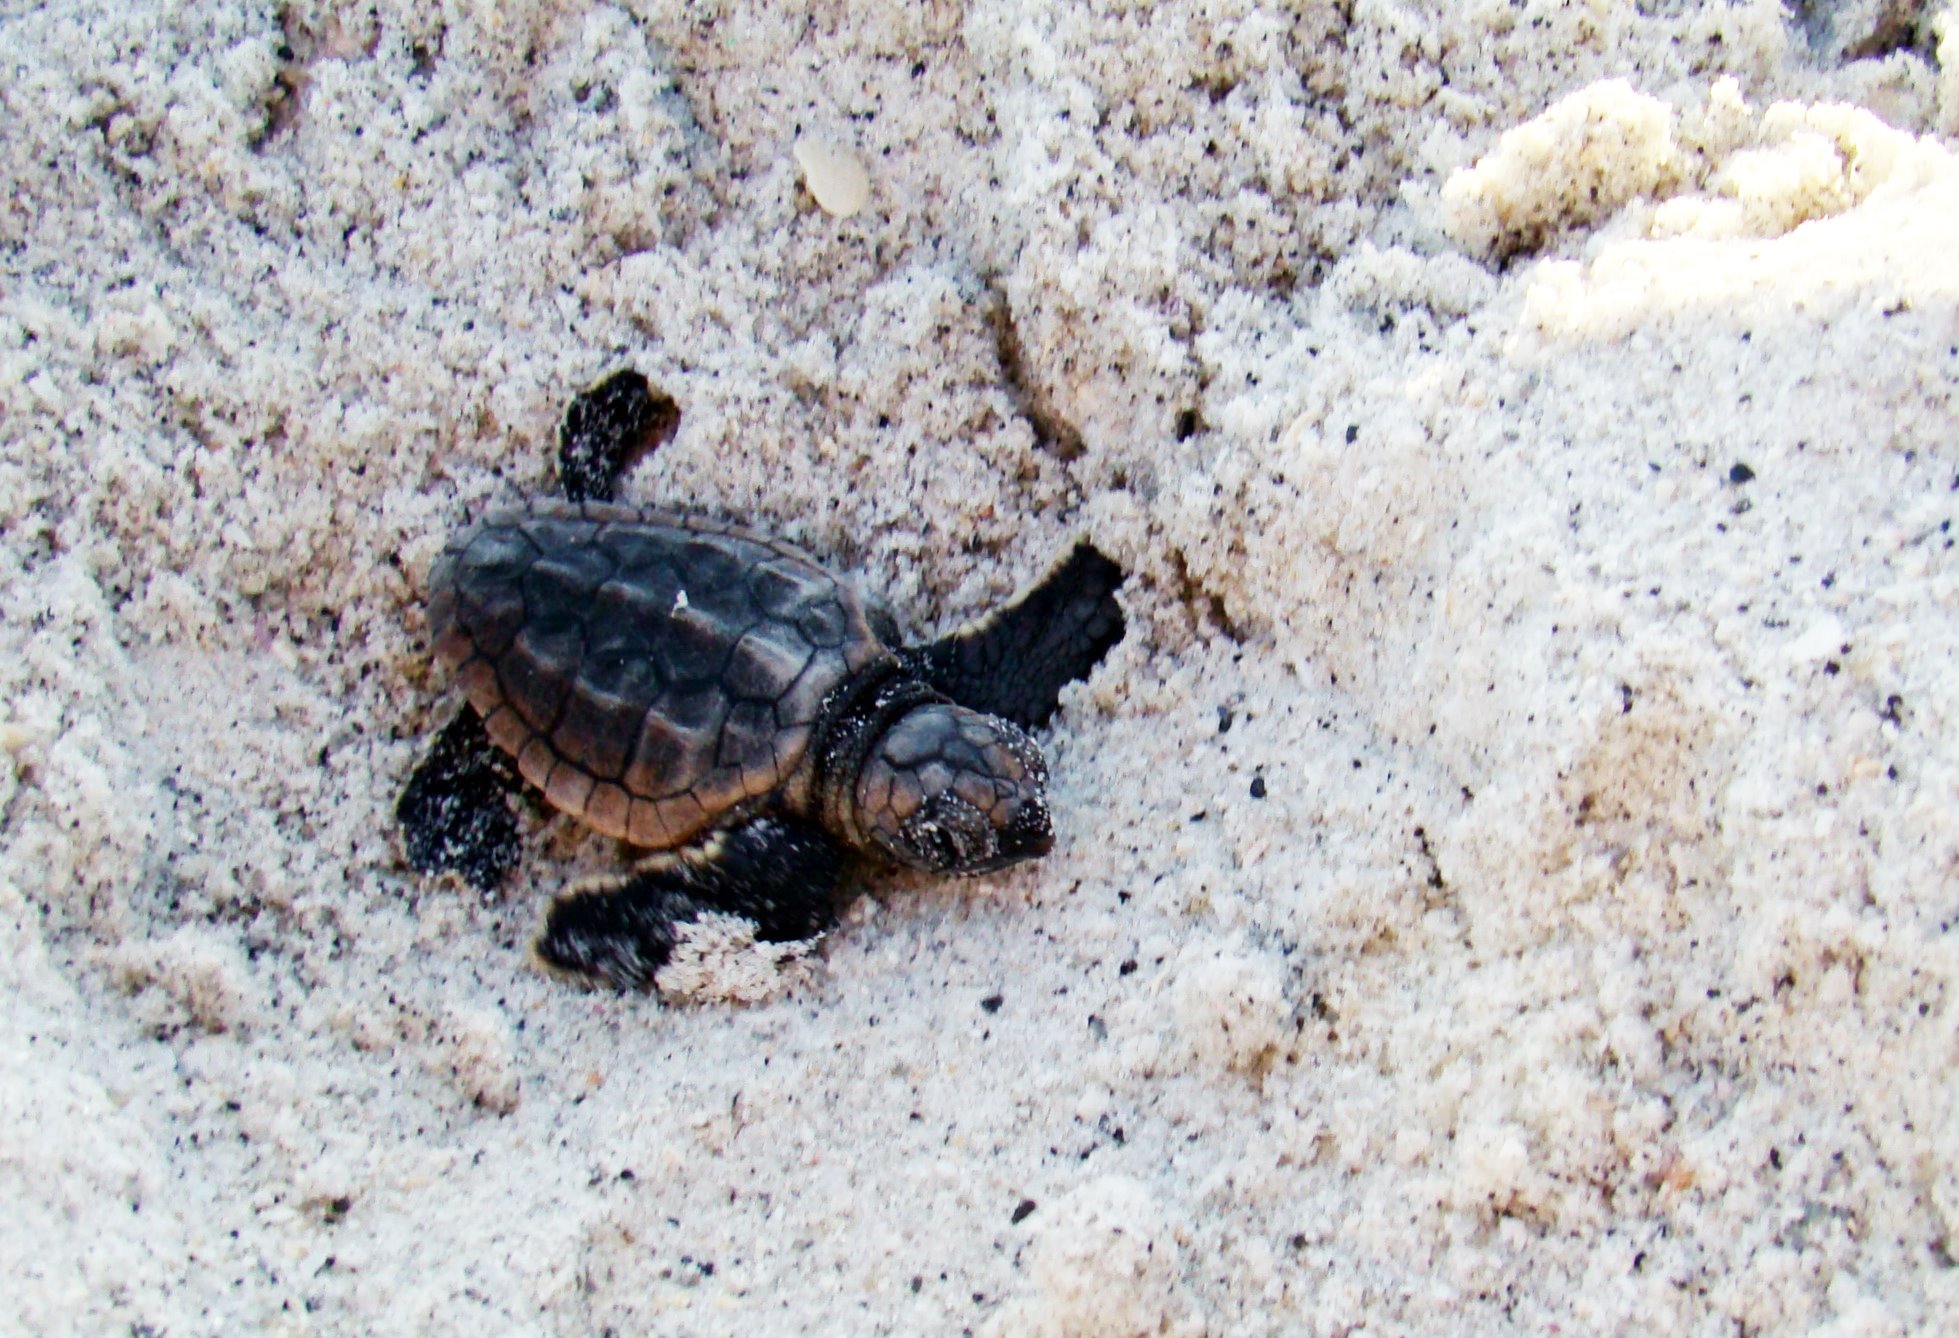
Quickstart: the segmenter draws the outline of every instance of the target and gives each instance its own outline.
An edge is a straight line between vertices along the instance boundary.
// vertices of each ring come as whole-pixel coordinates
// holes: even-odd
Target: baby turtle
[[[1048,853],[1052,843],[1043,754],[1027,732],[1048,722],[1063,686],[1086,676],[1123,636],[1119,568],[1085,542],[1012,603],[932,644],[894,646],[885,621],[801,548],[737,526],[610,502],[628,459],[671,437],[679,413],[635,371],[611,376],[572,401],[560,432],[560,476],[567,498],[496,512],[450,542],[431,571],[429,619],[437,659],[457,677],[469,701],[413,775],[397,806],[411,864],[423,872],[455,871],[487,890],[514,865],[518,835],[507,797],[523,781],[598,832],[654,852],[625,875],[587,881],[555,897],[536,948],[549,966],[626,989],[651,985],[692,921],[710,912],[746,917],[764,942],[812,939],[834,921],[833,899],[847,855],[942,874],[981,874]]]

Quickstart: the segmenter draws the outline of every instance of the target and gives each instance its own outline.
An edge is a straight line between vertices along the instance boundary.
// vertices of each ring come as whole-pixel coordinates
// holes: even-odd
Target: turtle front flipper
[[[645,376],[628,368],[609,375],[575,397],[567,407],[560,429],[559,474],[565,497],[572,502],[612,501],[618,478],[633,460],[661,446],[675,433],[681,414],[671,397],[654,394]]]
[[[494,889],[514,865],[518,854],[517,824],[508,799],[520,785],[506,755],[490,740],[478,713],[466,705],[442,732],[411,776],[398,801],[395,814],[403,830],[409,865],[426,875],[454,871],[483,892]]]
[[[817,937],[834,923],[833,897],[844,858],[835,840],[815,825],[774,817],[762,817],[714,834],[701,844],[654,856],[626,875],[588,880],[555,897],[535,946],[538,954],[552,968],[625,989],[647,989],[666,965],[688,923],[715,911],[752,921],[758,941],[791,942]]]
[[[1033,729],[1044,725],[1056,710],[1061,688],[1086,677],[1125,633],[1124,617],[1113,595],[1125,579],[1118,565],[1084,541],[1040,581],[1010,603],[933,644],[897,652],[907,670],[962,705]]]

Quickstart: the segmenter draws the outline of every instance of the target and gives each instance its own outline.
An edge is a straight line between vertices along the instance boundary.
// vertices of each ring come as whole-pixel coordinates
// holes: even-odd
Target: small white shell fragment
[[[838,218],[848,218],[860,211],[869,200],[871,189],[869,174],[859,158],[850,150],[829,141],[806,137],[796,140],[794,154],[803,171],[805,183],[819,206],[827,213]]]

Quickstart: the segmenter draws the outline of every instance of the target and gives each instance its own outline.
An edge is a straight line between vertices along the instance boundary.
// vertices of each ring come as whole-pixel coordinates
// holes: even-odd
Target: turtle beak
[[[996,856],[974,869],[975,873],[996,871],[1023,861],[1045,856],[1053,849],[1054,839],[1050,814],[1044,798],[1037,796],[1024,802],[1007,825],[998,830],[999,845]]]

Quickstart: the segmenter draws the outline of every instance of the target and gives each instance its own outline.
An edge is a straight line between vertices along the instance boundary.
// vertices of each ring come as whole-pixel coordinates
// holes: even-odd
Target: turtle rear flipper
[[[606,377],[578,395],[568,405],[560,427],[559,470],[561,486],[568,501],[612,501],[618,477],[637,458],[663,445],[676,431],[681,413],[670,396],[654,394],[645,376],[627,368]]]
[[[454,871],[482,892],[494,889],[514,865],[518,855],[517,822],[508,802],[519,783],[506,755],[489,739],[479,714],[466,705],[438,736],[426,757],[416,767],[396,804],[396,817],[403,830],[409,865],[427,875]]]
[[[1060,689],[1086,677],[1125,633],[1125,619],[1113,596],[1125,577],[1119,566],[1084,541],[1038,583],[1010,603],[934,643],[897,652],[907,670],[962,705],[1033,729],[1045,725],[1057,707]]]
[[[699,845],[656,855],[626,875],[596,879],[577,885],[554,898],[535,949],[550,967],[627,990],[652,986],[689,923],[713,911],[751,920],[760,942],[791,942],[814,938],[834,922],[832,899],[841,871],[842,853],[834,839],[814,825],[767,816],[715,834]]]

